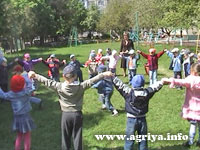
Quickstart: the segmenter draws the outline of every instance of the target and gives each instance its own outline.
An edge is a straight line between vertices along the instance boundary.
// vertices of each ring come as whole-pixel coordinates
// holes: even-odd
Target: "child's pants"
[[[24,150],[30,150],[31,144],[31,132],[24,133],[24,134],[19,132],[18,131],[17,136],[15,143],[15,150],[20,150],[20,146],[22,142],[22,141],[24,137]]]
[[[155,84],[157,81],[157,70],[149,70],[149,73],[150,85]]]
[[[181,72],[174,72],[174,78],[177,79],[181,79],[182,77],[182,76]],[[176,88],[181,88],[181,86],[176,86]]]
[[[189,143],[191,146],[194,142],[194,138],[196,133],[196,128],[198,125],[199,137],[198,142],[200,142],[200,122],[198,121],[191,120],[190,123],[189,137]]]
[[[134,135],[135,137],[135,133],[137,130],[138,135],[147,135],[147,126],[146,117],[134,118],[129,117],[127,118],[126,133],[126,137],[125,141],[124,150],[133,150],[134,141],[132,136]],[[136,139],[136,141],[138,140],[138,150],[148,150],[147,142],[147,138],[145,136],[145,140],[141,140],[144,138],[138,139]],[[142,141],[139,141],[140,140]]]
[[[136,69],[129,69],[128,71],[129,83],[131,83],[132,79],[136,74]]]
[[[82,132],[83,118],[81,110],[76,112],[62,112],[61,124],[62,140],[62,150],[71,150],[71,138],[73,138],[73,140],[74,150],[82,150]]]
[[[110,94],[99,94],[99,98],[102,103],[105,104],[107,109],[111,111],[115,110],[114,109],[114,108],[110,100],[111,97],[113,93],[108,93]]]
[[[83,82],[83,77],[82,72],[83,71],[79,70],[77,72],[77,81],[79,78],[79,82]]]

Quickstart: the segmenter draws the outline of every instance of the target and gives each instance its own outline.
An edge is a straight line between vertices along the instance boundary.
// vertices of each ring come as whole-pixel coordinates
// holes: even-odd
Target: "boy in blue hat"
[[[118,113],[118,112],[113,106],[110,100],[113,93],[113,89],[114,90],[112,81],[110,77],[106,77],[104,78],[96,83],[96,84],[93,85],[92,88],[96,88],[98,90],[99,98],[99,99],[102,103],[102,109],[103,109],[107,108],[110,112],[111,111],[113,116],[117,115]],[[107,69],[107,67],[103,65],[99,65],[97,69],[97,70],[99,74],[105,72]]]
[[[160,90],[163,85],[164,84],[160,81],[159,81],[154,84],[153,84],[147,88],[144,88],[145,80],[143,75],[137,75],[133,77],[131,82],[132,88],[122,82],[119,78],[115,77],[113,80],[113,82],[116,88],[123,97],[124,97],[125,101],[125,109],[127,113],[127,114],[126,136],[124,150],[133,150],[134,140],[131,140],[131,135],[135,135],[136,130],[138,134],[138,135],[143,136],[138,144],[138,146],[139,150],[146,150],[148,149],[147,142],[147,137],[143,137],[148,134],[147,133],[147,129],[146,114],[148,111],[148,107],[149,101],[153,96],[154,94]]]

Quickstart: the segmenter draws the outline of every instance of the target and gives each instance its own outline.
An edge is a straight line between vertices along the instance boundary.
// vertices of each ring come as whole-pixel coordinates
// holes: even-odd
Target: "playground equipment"
[[[71,29],[68,41],[68,45],[71,47],[74,41],[74,46],[77,46],[78,44],[78,38],[77,27],[72,27],[72,29]]]
[[[138,12],[136,12],[135,15],[135,25],[132,29],[129,34],[129,38],[134,42],[137,41],[138,43],[139,39],[139,30],[138,17]]]

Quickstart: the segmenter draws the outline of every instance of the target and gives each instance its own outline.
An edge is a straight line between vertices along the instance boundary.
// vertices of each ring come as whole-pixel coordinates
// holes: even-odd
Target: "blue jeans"
[[[99,94],[99,100],[104,104],[105,104],[107,109],[111,111],[115,110],[114,109],[114,108],[110,100],[111,96],[112,96],[113,92],[112,92],[108,94]]]
[[[131,83],[132,79],[136,74],[136,69],[129,69],[128,71],[129,83]]]
[[[34,97],[30,97],[29,99],[31,103],[39,104],[41,101],[41,99],[39,98]]]
[[[133,135],[135,135],[136,130],[139,136],[140,135],[147,135],[147,126],[146,117],[136,118],[129,118],[128,116],[127,120],[126,131],[126,137],[125,141],[124,150],[133,150],[134,140],[130,140],[130,136]],[[145,140],[140,140],[142,141],[138,143],[138,149],[141,150],[148,150],[147,139],[146,137]]]
[[[155,84],[157,81],[157,70],[149,70],[149,73],[150,85]]]
[[[60,82],[59,76],[50,76],[50,79],[56,81],[56,82]]]

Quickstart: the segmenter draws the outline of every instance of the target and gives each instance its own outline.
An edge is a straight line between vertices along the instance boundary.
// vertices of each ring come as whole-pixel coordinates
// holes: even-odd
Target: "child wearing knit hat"
[[[119,78],[115,77],[113,80],[115,87],[122,96],[124,97],[125,101],[125,109],[127,113],[126,135],[126,136],[124,148],[126,150],[133,150],[134,140],[130,140],[132,135],[133,135],[137,132],[139,136],[143,137],[139,143],[138,144],[139,150],[146,150],[148,149],[147,142],[147,129],[146,114],[148,111],[149,100],[153,97],[153,95],[157,92],[162,88],[163,84],[161,81],[156,82],[156,84],[151,85],[147,88],[144,88],[145,81],[143,75],[137,75],[133,77],[131,82],[132,88],[122,82]]]
[[[15,150],[20,150],[20,146],[22,142],[22,141],[24,137],[24,150],[30,150],[31,144],[31,132],[35,127],[35,125],[29,113],[30,112],[32,108],[30,102],[30,96],[32,92],[32,89],[28,88],[25,88],[26,84],[25,83],[25,79],[20,75],[14,75],[11,79],[10,83],[10,87],[11,91],[7,92],[8,93],[3,92],[1,88],[0,89],[0,98],[2,98],[5,100],[9,100],[11,103],[12,108],[13,112],[13,122],[12,129],[17,132],[17,136],[15,142]]]
[[[14,66],[13,70],[13,74],[16,75],[22,75],[24,77],[26,85],[26,88],[29,88],[33,90],[32,95],[32,96],[36,95],[34,94],[35,88],[33,84],[33,80],[29,78],[27,72],[23,72],[23,69],[21,65],[17,65],[15,66]],[[35,97],[31,97],[30,102],[33,103],[38,104],[40,110],[41,108],[42,110],[43,101],[39,98]]]

